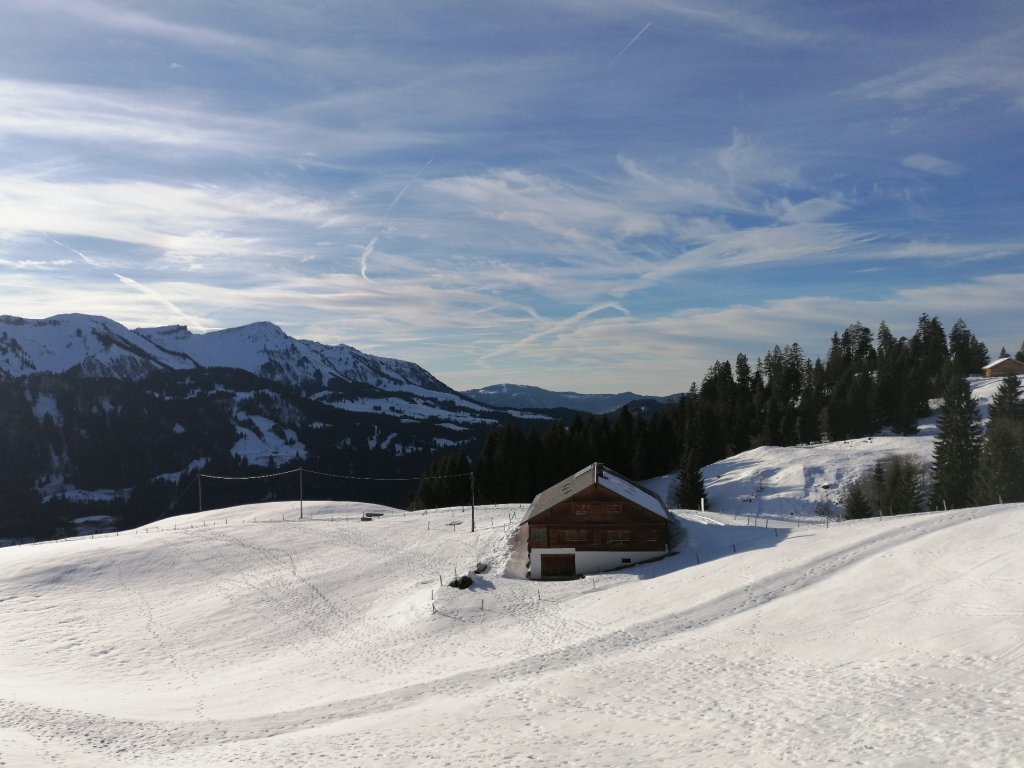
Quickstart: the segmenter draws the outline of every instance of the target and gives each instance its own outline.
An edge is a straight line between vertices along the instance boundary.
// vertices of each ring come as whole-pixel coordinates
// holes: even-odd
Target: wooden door
[[[541,554],[541,578],[566,577],[576,576],[575,560],[575,554]]]

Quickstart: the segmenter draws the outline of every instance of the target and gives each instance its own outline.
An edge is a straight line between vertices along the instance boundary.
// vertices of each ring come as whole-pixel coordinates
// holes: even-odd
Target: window
[[[540,527],[530,526],[530,543],[536,545],[546,546],[548,540],[546,527]]]
[[[630,542],[631,538],[629,530],[608,530],[608,544],[625,544]]]
[[[563,534],[565,542],[582,543],[589,542],[590,538],[588,531],[584,529],[566,529]]]

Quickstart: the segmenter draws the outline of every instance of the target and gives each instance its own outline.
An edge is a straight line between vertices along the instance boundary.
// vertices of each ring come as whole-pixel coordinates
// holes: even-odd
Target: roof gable
[[[589,488],[596,485],[607,489],[619,496],[665,519],[669,518],[668,511],[660,497],[601,464],[596,462],[562,481],[539,493],[535,498],[519,523],[524,523],[543,512]]]

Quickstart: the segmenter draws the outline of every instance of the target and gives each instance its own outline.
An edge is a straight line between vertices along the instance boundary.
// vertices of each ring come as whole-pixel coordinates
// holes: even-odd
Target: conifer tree
[[[974,501],[979,504],[1009,503],[1024,501],[1024,421],[1013,419],[998,419],[990,422],[981,455],[975,490]]]
[[[894,455],[883,465],[883,475],[880,492],[879,505],[884,514],[908,514],[924,511],[926,498],[923,486],[924,471],[915,457],[906,455]]]
[[[685,509],[700,509],[702,500],[706,500],[706,492],[699,463],[697,459],[697,454],[692,448],[688,448],[685,452],[678,471],[673,494],[678,505]]]
[[[873,516],[874,512],[873,506],[860,482],[856,482],[849,488],[844,501],[844,515],[846,519],[859,519]]]
[[[943,402],[938,420],[938,432],[934,447],[934,502],[937,507],[945,504],[949,509],[967,506],[974,497],[975,474],[977,470],[980,456],[980,420],[976,401],[972,398],[967,381],[962,377],[954,374],[947,377],[943,392]]]
[[[989,419],[993,421],[1003,418],[1016,419],[1024,419],[1024,404],[1021,400],[1022,390],[1020,379],[1016,376],[1006,376],[1001,379],[988,410]]]
[[[961,317],[956,322],[949,333],[949,352],[954,366],[962,375],[979,374],[988,361],[988,348],[973,335]]]
[[[1007,376],[1002,379],[989,407],[989,424],[981,456],[975,493],[975,501],[980,504],[1007,503],[1024,500],[1024,404],[1021,400],[1021,384],[1017,376]]]

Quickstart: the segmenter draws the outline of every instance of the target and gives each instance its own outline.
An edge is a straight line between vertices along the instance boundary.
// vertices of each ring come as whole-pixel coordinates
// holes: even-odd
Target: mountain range
[[[333,380],[365,384],[384,390],[417,388],[452,395],[456,393],[415,363],[369,355],[343,344],[331,346],[311,341],[294,339],[270,322],[259,322],[236,328],[195,335],[182,325],[130,330],[108,318],[68,313],[37,321],[0,315],[0,376],[16,377],[35,373],[64,373],[78,367],[85,376],[138,379],[151,372],[218,367],[236,368],[282,383],[314,392]]]
[[[0,315],[0,465],[5,467],[7,492],[0,500],[0,536],[49,535],[81,513],[114,508],[126,522],[139,523],[198,500],[175,498],[198,472],[238,477],[298,465],[345,477],[330,488],[322,478],[320,493],[399,505],[408,500],[419,478],[438,454],[463,448],[472,455],[495,428],[513,421],[542,431],[572,411],[604,412],[629,404],[642,410],[648,401],[630,393],[588,396],[513,385],[459,393],[415,363],[367,354],[345,344],[331,345],[293,338],[269,321],[205,333],[193,333],[181,325],[131,329],[105,317],[67,313],[39,320]],[[269,482],[259,488],[247,488],[245,500],[259,501],[293,493]]]

